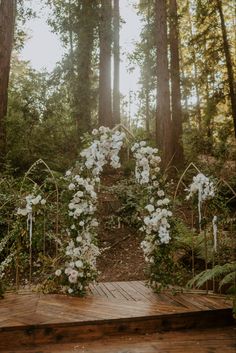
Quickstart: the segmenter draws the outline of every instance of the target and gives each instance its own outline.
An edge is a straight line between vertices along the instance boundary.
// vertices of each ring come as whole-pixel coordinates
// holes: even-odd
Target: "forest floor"
[[[120,203],[115,194],[108,191],[101,190],[99,194],[98,219],[100,224],[98,238],[101,254],[98,258],[97,263],[100,274],[99,275],[98,281],[118,281],[141,280],[146,279],[145,268],[146,270],[146,265],[140,244],[143,238],[141,234],[133,227],[122,223],[118,226],[112,225],[112,216],[115,216],[116,210],[120,207]],[[122,176],[119,172],[114,172],[103,176],[102,181],[102,185],[106,187],[112,186],[121,180]]]

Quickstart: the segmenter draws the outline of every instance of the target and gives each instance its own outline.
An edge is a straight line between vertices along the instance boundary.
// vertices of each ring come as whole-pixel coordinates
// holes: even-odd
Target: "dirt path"
[[[117,224],[116,212],[121,205],[116,195],[115,195],[108,191],[101,191],[99,195],[98,218],[100,223],[98,236],[100,248],[102,252],[97,261],[98,270],[101,272],[98,279],[100,281],[115,281],[142,280],[146,278],[145,271],[146,266],[143,255],[143,250],[139,247],[143,237],[136,229],[123,224],[122,223],[117,226],[112,226],[112,218]],[[114,173],[103,176],[102,184],[106,186],[111,186],[118,182],[122,176],[119,172]]]

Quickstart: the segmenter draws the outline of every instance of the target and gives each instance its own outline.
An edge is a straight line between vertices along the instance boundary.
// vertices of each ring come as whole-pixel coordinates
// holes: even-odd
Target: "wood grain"
[[[120,282],[100,283],[95,286],[91,286],[88,295],[83,298],[77,298],[64,295],[46,295],[37,293],[23,292],[19,294],[9,292],[4,299],[0,301],[0,350],[4,351],[16,342],[20,346],[25,347],[36,344],[61,343],[92,340],[109,336],[124,334],[134,334],[153,333],[159,331],[177,330],[181,329],[215,327],[233,324],[231,308],[232,303],[222,296],[206,295],[201,292],[182,293],[174,295],[170,292],[156,294],[150,289],[146,287],[144,282],[133,281],[135,282]]]
[[[236,347],[236,329],[232,327],[220,328],[196,330],[187,330],[182,332],[176,331],[172,332],[158,333],[147,335],[142,335],[122,336],[103,339],[97,341],[83,342],[78,341],[74,343],[37,346],[30,348],[15,348],[11,350],[5,350],[4,353],[74,353],[78,352],[83,353],[181,353],[185,352],[198,353],[223,353],[235,353]]]

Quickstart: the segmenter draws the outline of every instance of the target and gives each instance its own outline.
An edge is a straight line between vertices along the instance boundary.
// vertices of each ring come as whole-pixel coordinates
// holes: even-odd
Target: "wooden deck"
[[[224,328],[216,328],[196,330],[178,331],[151,334],[149,335],[138,335],[113,337],[99,340],[99,341],[78,342],[66,344],[59,344],[46,345],[29,348],[17,348],[9,350],[4,350],[4,353],[184,353],[235,353],[236,349],[236,329],[232,327],[228,327]]]
[[[91,286],[90,292],[85,298],[77,298],[60,295],[46,295],[38,293],[24,292],[19,294],[8,293],[4,299],[0,301],[0,351],[5,352],[9,349],[15,347],[16,341],[19,348],[43,344],[75,342],[84,342],[108,336],[152,333],[162,331],[196,328],[218,327],[233,324],[231,303],[222,296],[206,295],[202,292],[181,293],[174,295],[169,292],[155,294],[140,281],[122,282],[100,283],[95,286]]]

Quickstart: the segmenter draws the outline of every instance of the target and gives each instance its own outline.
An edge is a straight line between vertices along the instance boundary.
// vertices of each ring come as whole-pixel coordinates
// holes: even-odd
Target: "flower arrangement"
[[[84,293],[89,282],[90,282],[96,278],[96,259],[99,254],[99,250],[96,244],[96,230],[98,223],[94,215],[96,210],[97,194],[95,191],[95,187],[94,180],[88,178],[84,178],[79,175],[73,175],[69,170],[66,174],[66,178],[68,183],[68,189],[72,195],[68,207],[69,222],[70,226],[67,230],[67,234],[70,240],[65,249],[65,264],[60,268],[55,271],[55,274],[60,280],[63,285],[63,289],[69,293],[75,295]]]
[[[135,143],[131,149],[134,155],[136,161],[135,174],[136,181],[141,185],[145,186],[145,191],[147,195],[148,204],[144,208],[144,214],[142,217],[142,225],[141,230],[145,235],[145,239],[142,241],[141,246],[144,252],[146,262],[150,264],[151,267],[150,272],[151,277],[150,280],[152,286],[157,287],[157,281],[162,281],[161,275],[158,267],[162,262],[166,260],[165,254],[168,253],[166,246],[171,241],[170,230],[170,218],[173,214],[169,209],[170,200],[166,196],[160,185],[160,177],[159,173],[160,169],[159,165],[161,161],[161,159],[158,154],[158,149],[147,146],[145,141]],[[165,281],[164,285],[166,285],[168,281]]]
[[[196,193],[198,197],[198,205],[199,225],[199,229],[201,230],[202,215],[201,211],[202,203],[207,200],[214,197],[215,195],[215,190],[213,182],[207,177],[202,173],[200,173],[193,177],[193,180],[189,187],[185,190],[189,193],[186,197],[187,201],[188,200],[194,196]]]
[[[33,192],[33,194],[26,195],[23,201],[25,204],[25,205],[22,209],[20,206],[17,210],[17,215],[22,216],[27,216],[27,228],[29,231],[30,246],[32,245],[33,227],[33,211],[35,211],[37,205],[42,205],[43,207],[46,203],[46,200],[42,198],[42,197],[39,193],[36,197]]]
[[[82,295],[86,290],[86,288],[91,281],[95,280],[97,274],[96,265],[96,259],[99,254],[99,250],[96,243],[96,237],[98,222],[95,216],[96,211],[97,197],[96,187],[100,184],[100,175],[106,165],[109,164],[114,168],[119,168],[120,164],[119,153],[123,145],[125,134],[118,131],[114,132],[108,128],[101,126],[98,130],[94,129],[92,133],[94,139],[91,144],[80,153],[82,160],[80,164],[79,171],[75,175],[73,171],[67,171],[65,177],[71,197],[68,205],[69,227],[67,230],[67,234],[70,240],[65,249],[65,262],[63,266],[55,270],[55,275],[63,286],[63,290],[73,295]]]

